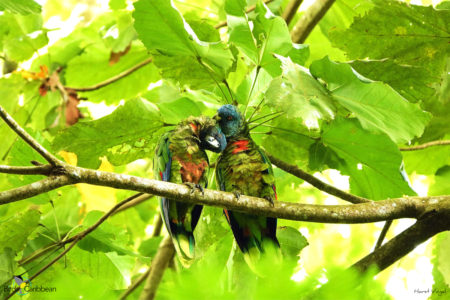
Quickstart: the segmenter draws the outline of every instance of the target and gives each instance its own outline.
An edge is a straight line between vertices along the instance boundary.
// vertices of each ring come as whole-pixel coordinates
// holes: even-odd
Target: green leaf
[[[129,256],[120,256],[113,252],[106,253],[98,252],[100,253],[84,251],[77,247],[76,247],[67,254],[69,260],[72,264],[74,271],[81,272],[87,274],[99,284],[107,285],[111,289],[119,290],[120,289],[125,289],[129,284],[127,280],[134,265],[135,259]]]
[[[43,29],[43,20],[40,14],[19,15],[5,12],[0,17],[0,28],[7,28],[7,30],[1,38],[2,38],[3,50],[4,54],[11,60],[16,61],[23,61],[29,59],[36,51],[44,46],[48,43],[48,40],[45,29]]]
[[[188,98],[183,97],[176,100],[175,101],[159,103],[158,106],[160,110],[162,116],[165,123],[173,124],[177,124],[181,121],[191,116],[200,116],[204,107],[200,102],[195,102]]]
[[[145,157],[151,157],[155,141],[159,136],[163,127],[163,123],[159,114],[154,105],[143,99],[136,98],[132,100],[127,101],[124,106],[118,107],[112,114],[97,120],[84,122],[80,122],[73,126],[61,132],[54,140],[53,147],[56,151],[63,150],[76,153],[78,157],[78,165],[86,167],[97,168],[100,164],[99,157],[106,155],[111,163],[118,165],[124,164]]]
[[[356,71],[366,77],[376,81],[382,81],[388,84],[400,94],[411,102],[424,102],[432,100],[435,96],[436,92],[432,85],[438,78],[432,77],[428,70],[422,67],[401,64],[403,65],[396,64],[392,59],[385,60],[357,60],[352,62],[351,65]]]
[[[148,239],[143,241],[140,245],[138,249],[139,253],[143,255],[144,256],[150,257],[154,257],[156,253],[158,250],[159,245],[163,238],[162,236],[158,236],[156,237],[152,237]]]
[[[127,5],[126,2],[126,0],[110,0],[109,3],[109,7],[114,10],[121,9],[125,9]]]
[[[169,0],[141,0],[135,3],[135,11],[133,14],[135,21],[135,27],[141,40],[148,49],[157,51],[167,56],[188,56],[192,58],[199,59],[211,70],[218,81],[222,81],[225,77],[232,65],[233,59],[230,51],[222,44],[217,42],[211,43],[201,41],[191,27]]]
[[[248,17],[245,11],[246,5],[246,1],[242,0],[227,0],[225,3],[225,10],[227,14],[227,23],[230,37],[229,38],[230,42],[237,46],[237,48],[249,58],[253,63],[258,64],[259,62],[259,53],[257,41],[253,35],[252,30],[252,26]]]
[[[103,222],[100,226],[78,243],[78,246],[82,249],[91,252],[116,252],[120,255],[127,255],[134,256],[137,254],[127,247],[130,237],[124,228],[120,228],[111,224],[110,222]],[[99,211],[90,211],[86,216],[83,223],[84,229],[88,228],[97,222],[103,215],[103,213]]]
[[[266,93],[266,104],[278,110],[286,112],[286,118],[302,118],[303,124],[310,128],[319,128],[319,119],[333,119],[336,108],[327,90],[314,78],[310,74],[307,69],[292,62],[290,58],[278,57],[282,61],[283,76],[273,79]]]
[[[116,76],[149,58],[146,48],[134,44],[126,55],[122,56],[118,63],[111,65],[109,63],[110,50],[105,47],[101,44],[94,44],[85,49],[82,54],[74,58],[68,63],[66,72],[64,77],[68,86],[73,87],[90,87]],[[152,63],[147,65],[113,83],[106,86],[90,92],[83,92],[79,93],[79,97],[85,97],[94,102],[104,101],[108,104],[116,103],[123,99],[129,99],[138,95],[147,90],[150,83],[159,80],[158,72]]]
[[[449,195],[450,193],[450,165],[446,165],[438,170],[435,175],[434,178],[434,183],[430,185],[428,193],[429,196]],[[449,279],[448,283],[450,284],[450,268],[449,271]]]
[[[450,288],[450,260],[449,251],[445,251],[450,247],[450,235],[448,231],[438,234],[435,238],[435,242],[433,252],[434,256],[432,260],[433,266],[433,271],[432,271],[434,282],[433,288],[433,292],[430,299],[435,300],[447,299],[447,294]]]
[[[255,10],[256,14],[256,18],[250,19],[246,12],[246,1],[240,0],[227,0],[225,6],[225,10],[227,13],[227,20],[230,36],[230,41],[250,59],[255,64],[265,69],[273,76],[280,75],[280,62],[272,56],[275,54],[286,56],[290,51],[294,50],[286,23],[282,18],[273,14],[265,4],[258,2]],[[296,56],[294,52],[291,55]]]
[[[406,142],[423,133],[425,126],[430,119],[430,115],[423,111],[416,105],[409,103],[389,86],[380,82],[372,82],[362,77],[353,70],[348,64],[342,63],[336,63],[331,61],[326,57],[321,60],[312,63],[310,69],[313,76],[323,79],[327,84],[333,98],[356,116],[364,128],[374,132],[382,132],[387,134],[394,142]]]
[[[308,242],[304,236],[296,229],[292,227],[286,226],[281,228],[277,230],[277,238],[280,244],[280,246],[285,257],[292,259],[298,260],[298,256],[303,248],[305,248],[308,244]]]
[[[401,173],[402,157],[397,147],[386,135],[370,133],[363,129],[355,119],[337,119],[325,128],[322,137],[323,144],[333,150],[340,157],[345,160],[345,165],[341,165],[341,171],[350,176],[350,183],[351,191],[356,194],[374,200],[398,197],[415,194]]]
[[[0,297],[5,298],[9,293],[8,289],[6,289],[11,283],[13,279],[14,273],[17,267],[17,262],[14,260],[15,254],[13,250],[9,248],[5,248],[0,251]]]
[[[406,171],[410,174],[414,172],[425,175],[430,175],[435,174],[438,169],[446,165],[450,165],[450,146],[439,146],[437,147],[431,147],[417,151],[404,151],[402,154],[404,159],[405,167]]]
[[[7,10],[14,13],[18,13],[23,15],[27,15],[31,13],[40,13],[41,11],[41,7],[39,4],[32,0],[0,0],[0,10],[6,9]]]
[[[5,248],[9,248],[15,252],[21,251],[24,247],[28,237],[37,227],[40,219],[40,212],[36,209],[30,209],[26,211],[8,219],[2,222],[0,228],[0,249],[2,253]]]
[[[423,67],[435,76],[439,76],[444,70],[446,63],[447,55],[450,50],[450,22],[450,10],[436,10],[431,6],[427,7],[411,5],[397,1],[381,1],[377,0],[373,9],[363,16],[355,18],[350,28],[344,31],[340,30],[333,31],[330,35],[334,45],[346,51],[349,59],[362,59],[366,58],[377,59],[391,58],[396,63]]]

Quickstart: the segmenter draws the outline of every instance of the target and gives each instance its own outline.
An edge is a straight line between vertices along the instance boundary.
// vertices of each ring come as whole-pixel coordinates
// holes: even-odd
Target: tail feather
[[[263,277],[270,273],[270,268],[273,268],[273,265],[281,263],[282,257],[280,246],[276,236],[277,218],[266,218],[265,226],[259,226],[262,224],[256,219],[260,217],[224,210],[224,212],[230,225],[237,243],[244,256],[246,262],[252,271],[262,277]]]
[[[195,240],[192,232],[188,232],[183,229],[183,230],[173,234],[172,235],[173,242],[181,262],[185,267],[189,266],[192,262],[195,256]]]

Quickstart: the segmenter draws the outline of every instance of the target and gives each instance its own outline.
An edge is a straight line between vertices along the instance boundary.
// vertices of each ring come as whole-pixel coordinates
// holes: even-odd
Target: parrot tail
[[[223,210],[231,227],[233,234],[238,245],[243,254],[245,260],[250,269],[261,277],[265,277],[272,272],[269,270],[275,266],[273,265],[280,265],[282,261],[282,256],[280,246],[276,236],[277,218],[264,218],[265,222],[263,222],[256,216],[250,216],[246,214],[239,213]],[[238,222],[238,220],[246,220],[246,222]],[[261,226],[262,222],[266,226]]]

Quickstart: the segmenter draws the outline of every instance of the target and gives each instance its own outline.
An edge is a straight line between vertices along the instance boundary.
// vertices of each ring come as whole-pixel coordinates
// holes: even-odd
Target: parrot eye
[[[227,120],[231,121],[232,120],[232,116],[229,116],[228,115]]]

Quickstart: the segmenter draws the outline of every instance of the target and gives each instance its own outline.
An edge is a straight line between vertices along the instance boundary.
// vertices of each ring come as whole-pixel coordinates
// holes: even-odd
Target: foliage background
[[[99,1],[28,1],[22,0],[0,12],[0,50],[3,75],[0,79],[0,104],[37,139],[72,164],[141,176],[151,176],[151,160],[155,140],[169,126],[190,115],[211,115],[227,99],[254,106],[267,97],[258,117],[282,108],[288,114],[252,131],[254,139],[275,156],[296,164],[337,187],[374,200],[405,195],[441,195],[450,193],[450,147],[436,147],[418,151],[400,153],[397,147],[440,139],[449,139],[450,125],[448,71],[449,3],[413,2],[424,6],[409,6],[395,2],[338,0],[314,29],[303,45],[292,45],[288,32],[312,1],[305,1],[289,26],[267,11],[280,15],[288,1],[273,1],[266,7],[259,5],[254,13],[243,14],[241,1],[173,1],[203,43],[190,38],[167,1],[140,1],[136,4],[123,0]],[[58,287],[58,294],[24,296],[32,299],[48,298],[95,299],[101,297],[116,298],[149,264],[162,237],[151,237],[158,201],[151,200],[115,215],[82,241],[62,260],[35,280],[32,284]],[[91,225],[110,207],[133,193],[107,188],[81,184],[0,207],[0,283],[4,283],[13,274],[36,270],[59,253],[55,252],[26,264],[20,260],[68,234],[74,234]],[[344,225],[305,223],[280,220],[283,249],[298,260],[277,278],[254,280],[250,275],[241,278],[246,291],[259,299],[273,295],[273,286],[282,286],[287,298],[307,294],[371,251],[383,224]],[[347,272],[342,284],[329,284],[319,291],[319,296],[332,299],[336,293],[351,300],[362,296],[406,298],[430,296],[415,294],[413,290],[450,285],[449,247],[450,237],[447,231],[419,246],[409,255],[375,277],[358,278]],[[232,298],[238,296],[225,286],[231,282],[222,271],[229,257],[233,239],[220,209],[207,207],[196,232],[201,260],[192,268],[177,275],[168,271],[157,295],[161,298]],[[275,169],[280,200],[316,204],[344,204],[341,200],[323,193],[279,169]],[[0,153],[1,164],[28,165],[30,160],[42,160],[2,123]],[[76,89],[93,86],[151,58],[152,62],[106,87],[85,92]],[[32,182],[37,177],[0,175],[0,188],[4,190]],[[386,238],[393,237],[411,224],[413,220],[398,220]],[[246,275],[241,259],[237,253],[234,260],[239,274]],[[225,20],[228,16],[229,26],[215,30],[213,26]],[[58,89],[58,81],[67,88],[64,96]],[[300,231],[310,244],[301,251],[303,238]],[[253,32],[249,31],[246,17],[253,21]],[[220,82],[226,78],[233,95]],[[364,77],[355,75],[350,66]]]

